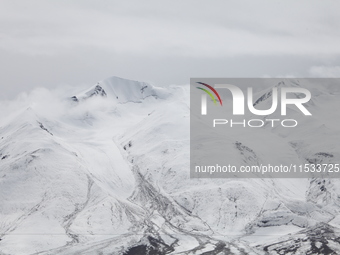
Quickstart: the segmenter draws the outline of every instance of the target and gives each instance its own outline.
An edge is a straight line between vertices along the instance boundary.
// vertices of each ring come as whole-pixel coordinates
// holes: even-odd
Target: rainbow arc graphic
[[[219,94],[218,93],[213,87],[205,83],[199,82],[197,82],[197,83],[202,85],[210,89],[216,96],[217,97],[220,104],[222,107],[222,101]],[[216,104],[217,106],[217,101],[214,95],[208,90],[204,88],[198,87],[195,88],[202,90],[208,94],[213,101],[215,105]]]

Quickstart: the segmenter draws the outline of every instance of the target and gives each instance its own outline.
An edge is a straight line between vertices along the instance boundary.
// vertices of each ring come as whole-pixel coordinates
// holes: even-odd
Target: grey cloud
[[[340,66],[312,66],[309,71],[310,75],[312,76],[319,77],[336,78],[340,77]]]
[[[23,1],[13,1],[3,0],[0,9],[0,62],[3,67],[0,74],[1,98],[12,97],[20,91],[26,91],[36,86],[52,87],[66,83],[73,85],[93,83],[108,76],[115,75],[133,79],[150,81],[162,85],[173,83],[188,83],[191,76],[243,77],[284,76],[314,76],[316,71],[310,71],[312,66],[338,66],[340,53],[338,26],[340,18],[337,12],[340,3],[333,1],[301,1],[297,2],[277,1],[168,1],[80,1],[45,1],[41,0]]]

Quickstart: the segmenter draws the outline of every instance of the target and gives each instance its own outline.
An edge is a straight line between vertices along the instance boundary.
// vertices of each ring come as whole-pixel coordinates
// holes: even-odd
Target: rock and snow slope
[[[111,77],[83,92],[72,95],[72,100],[62,100],[56,102],[32,103],[11,111],[0,119],[0,254],[228,254],[304,254],[340,254],[339,232],[340,228],[340,192],[339,179],[189,179],[189,86],[174,86],[167,88],[158,88],[145,83]],[[313,86],[313,101],[308,106],[319,120],[302,122],[299,127],[288,133],[285,129],[265,127],[259,134],[267,146],[257,149],[252,137],[243,136],[240,142],[236,134],[230,133],[230,155],[237,155],[241,163],[248,159],[265,160],[268,155],[272,155],[272,145],[279,142],[286,151],[281,151],[291,160],[302,162],[325,161],[332,155],[332,160],[339,162],[339,112],[332,111],[332,119],[327,111],[339,107],[339,90],[330,87],[322,88]],[[270,93],[266,90],[258,94],[256,104],[270,104]],[[52,113],[51,107],[59,109]],[[287,86],[300,86],[296,83]]]

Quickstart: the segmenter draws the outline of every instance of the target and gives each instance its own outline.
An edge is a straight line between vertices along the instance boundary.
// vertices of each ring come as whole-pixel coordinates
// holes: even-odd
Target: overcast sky
[[[226,1],[208,0],[137,1],[51,0],[0,0],[0,82],[1,90],[0,99],[13,98],[20,92],[29,91],[35,87],[47,87],[51,88],[62,85],[90,85],[110,76],[115,76],[148,82],[162,86],[172,84],[188,84],[191,77],[340,77],[340,1],[332,0],[280,1],[270,0]]]

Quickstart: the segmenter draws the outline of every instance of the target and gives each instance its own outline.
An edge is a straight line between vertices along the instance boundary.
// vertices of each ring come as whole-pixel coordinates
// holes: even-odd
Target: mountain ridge
[[[325,182],[315,179],[189,179],[189,86],[177,86],[160,88],[119,78],[109,78],[80,93],[80,97],[100,86],[96,93],[75,103],[61,100],[56,113],[42,110],[47,104],[36,104],[17,112],[0,123],[0,200],[0,254],[129,254],[134,251],[149,249],[162,254],[265,254],[269,251],[274,253],[280,240],[286,240],[282,248],[288,251],[303,233],[317,229],[320,223],[331,224],[331,230],[336,234],[340,226],[336,217],[340,211],[337,196],[340,192],[337,178]],[[265,127],[255,138],[243,132],[240,140],[237,133],[229,133],[231,155],[239,155],[235,159],[237,164],[252,163],[255,159],[265,161],[277,140],[284,144],[282,154],[290,161],[299,159],[302,164],[317,154],[322,162],[326,160],[319,152],[332,153],[334,160],[338,160],[335,123],[325,123],[326,140],[313,134],[321,127],[308,121],[301,121],[301,128],[289,131]],[[324,91],[311,107],[319,119],[334,102],[329,100],[332,91]],[[311,235],[307,235],[307,241],[322,240],[322,247],[338,252],[337,244],[329,246],[319,232],[315,232],[314,239],[308,239]],[[266,144],[264,148],[256,147],[257,139]],[[302,252],[307,246],[300,244],[296,251]],[[336,242],[332,233],[329,240]]]

